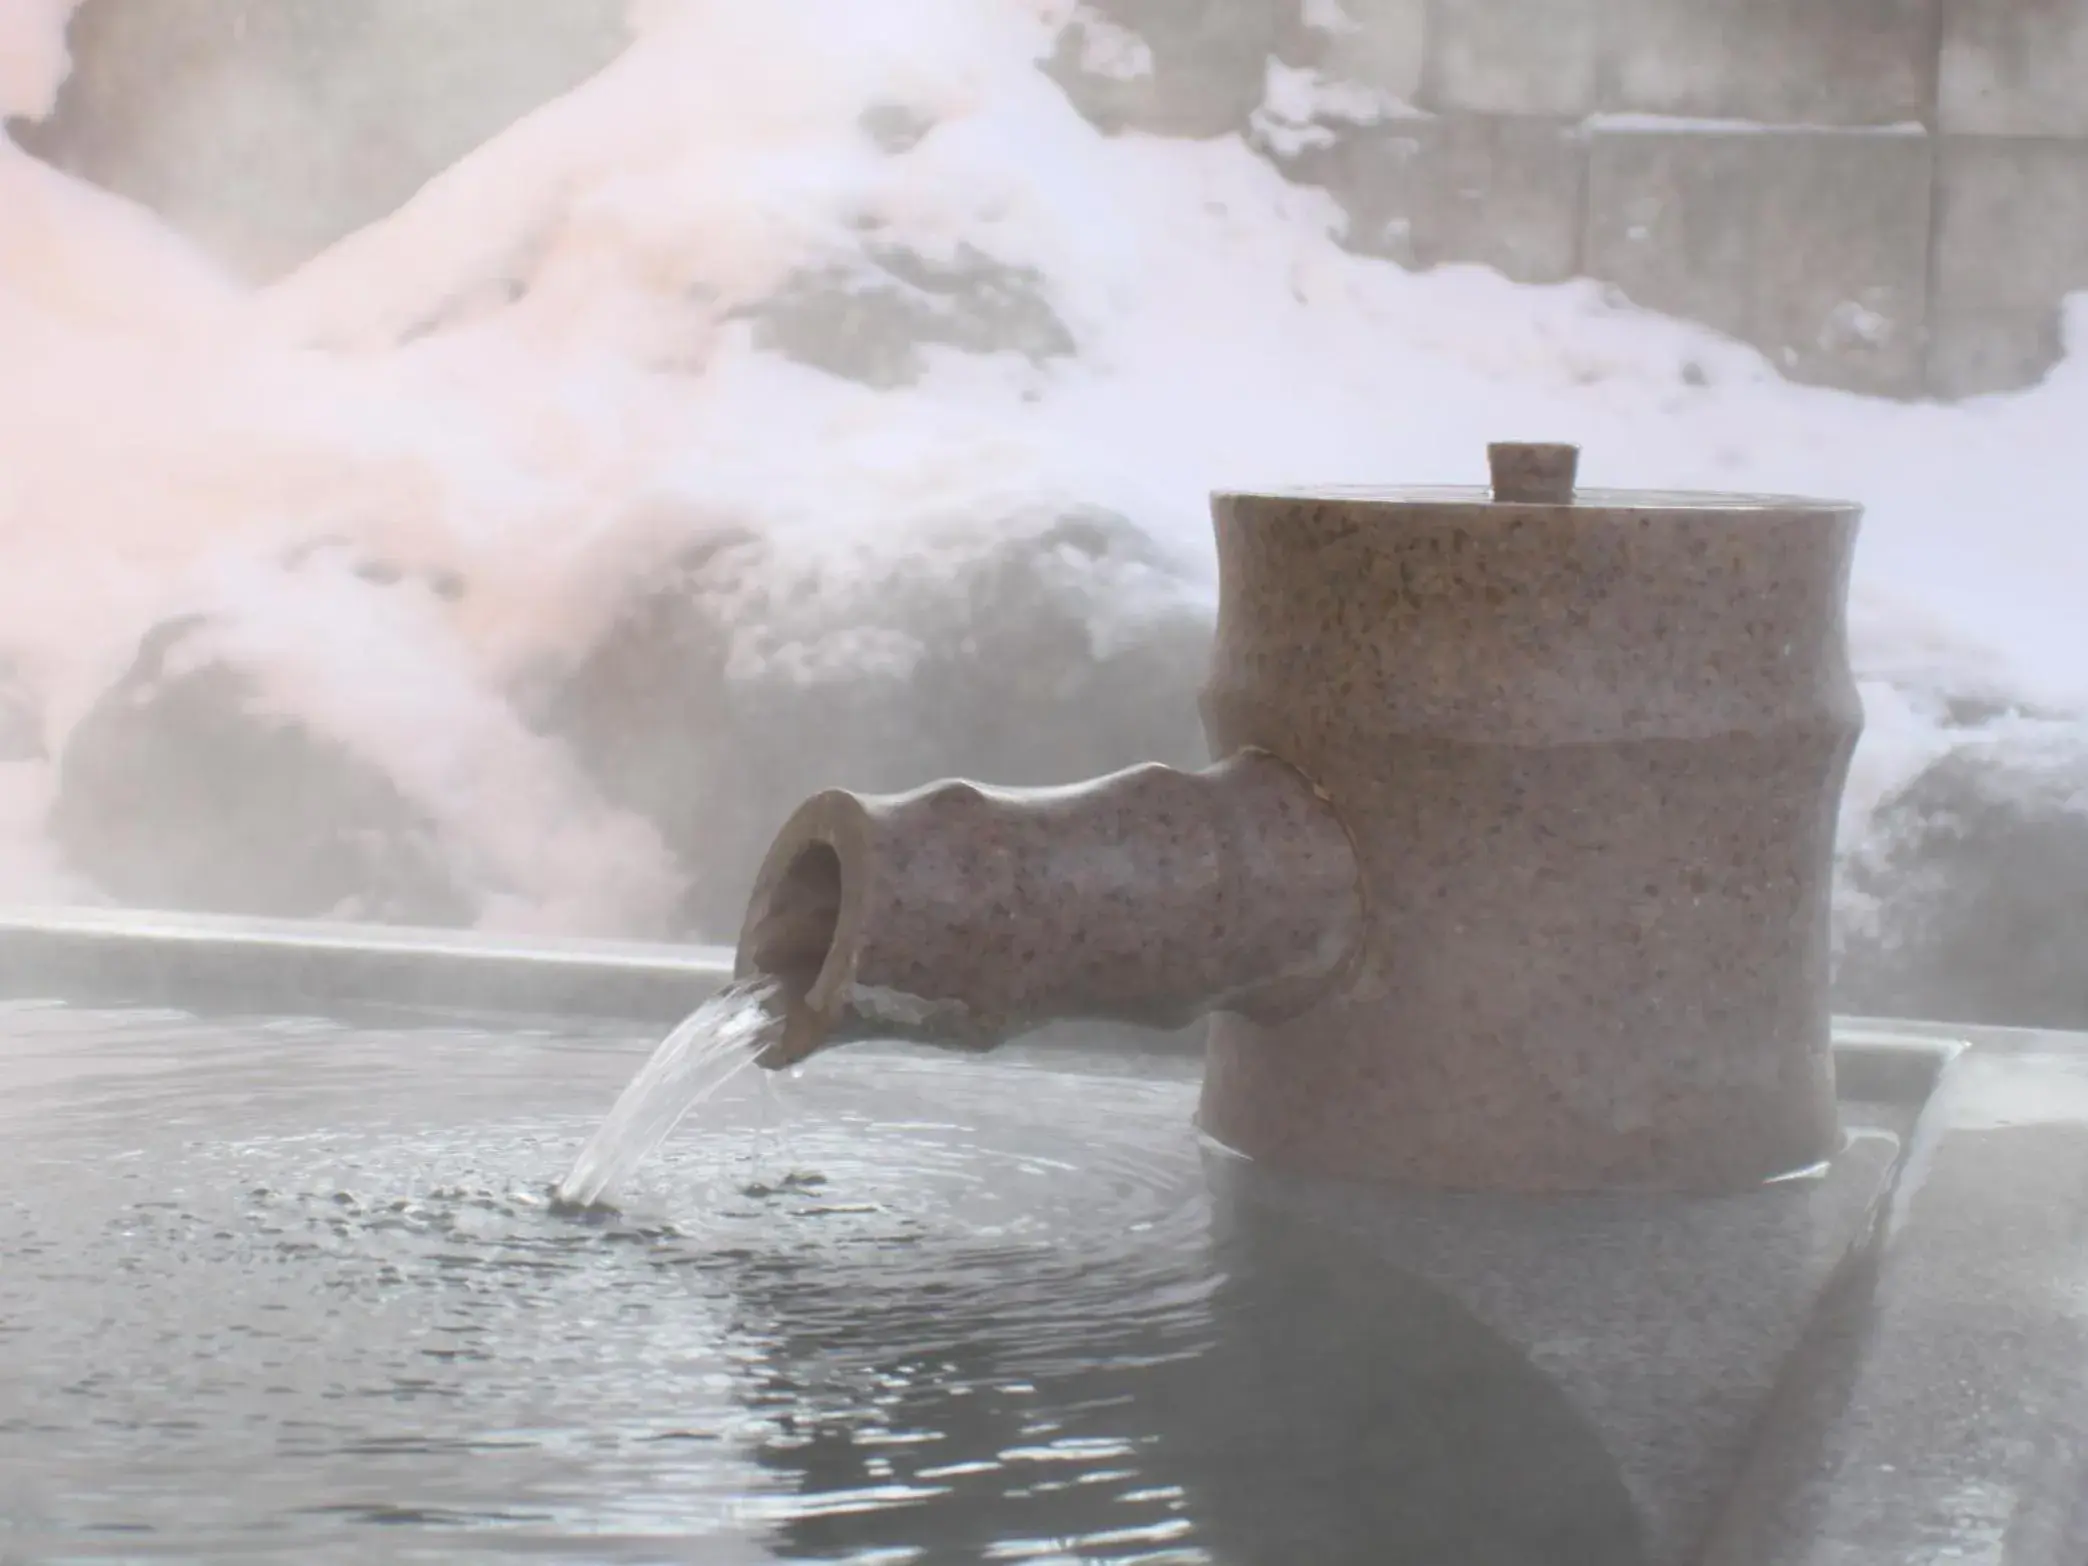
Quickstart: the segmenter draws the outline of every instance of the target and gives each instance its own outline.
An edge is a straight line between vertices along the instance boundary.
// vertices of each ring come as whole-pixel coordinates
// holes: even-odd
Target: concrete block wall
[[[1274,32],[1285,61],[1341,88],[1364,87],[1400,108],[1374,118],[1330,111],[1312,137],[1261,137],[1264,148],[1295,177],[1328,187],[1349,212],[1349,244],[1417,267],[1475,261],[1531,283],[1594,275],[1647,306],[1701,320],[1761,347],[1791,378],[1885,395],[1954,397],[2033,384],[2059,356],[2062,299],[2088,287],[2088,0],[1299,0],[1093,0],[1137,27],[1137,10],[1287,11]]]
[[[2052,363],[2061,351],[2053,298],[2088,287],[2088,0],[1942,0],[1935,120],[1939,135],[1930,381],[1944,395],[2012,387]]]
[[[1326,186],[1347,208],[1349,244],[1415,267],[1478,262],[1530,283],[1592,274],[1648,306],[1700,319],[1757,345],[1794,378],[1888,395],[1952,397],[2031,384],[2059,357],[2061,299],[2088,286],[2088,0],[1080,0],[1046,68],[1102,127],[1191,137],[1245,133],[1294,177]],[[626,39],[622,0],[83,0],[69,35],[77,67],[49,121],[11,128],[30,149],[159,210],[241,271],[270,277],[391,207],[463,151],[612,58]],[[1275,72],[1320,86],[1308,123],[1272,123]]]
[[[1630,128],[1593,134],[1585,221],[1585,267],[1643,305],[1705,322],[1762,348],[1794,379],[1887,395],[1918,392],[1924,384],[1931,156],[1928,137],[1917,132],[1769,132]]]

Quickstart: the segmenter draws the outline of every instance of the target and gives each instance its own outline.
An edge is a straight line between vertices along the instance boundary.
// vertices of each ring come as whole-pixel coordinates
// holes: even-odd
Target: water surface
[[[1356,1246],[1219,1198],[1192,1130],[1193,1063],[1114,1064],[1065,1056],[966,1060],[856,1045],[820,1058],[795,1079],[739,1074],[626,1185],[621,1214],[561,1217],[547,1194],[656,1041],[634,1034],[251,1021],[18,1006],[0,1011],[0,1561],[1077,1561],[1219,1564],[1634,1561],[1637,1533],[1608,1459],[1551,1386],[1466,1313]]]

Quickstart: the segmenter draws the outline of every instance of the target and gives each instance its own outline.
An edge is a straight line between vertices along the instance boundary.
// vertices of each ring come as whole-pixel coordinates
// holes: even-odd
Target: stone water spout
[[[1089,1017],[1178,1026],[1212,1013],[1200,1121],[1209,1136],[1268,1166],[1435,1190],[1739,1190],[1828,1158],[1839,1136],[1828,1039],[1829,885],[1836,811],[1862,715],[1846,655],[1845,600],[1859,507],[1790,497],[1574,491],[1574,447],[1494,445],[1490,490],[1335,490],[1214,496],[1221,597],[1203,719],[1217,764],[1194,775],[1149,765],[1073,787],[1013,791],[950,781],[891,798],[819,794],[786,823],[757,877],[739,945],[739,971],[783,979],[793,1016],[765,1064],[787,1064],[829,1044],[876,1035],[985,1048],[1047,1019]]]

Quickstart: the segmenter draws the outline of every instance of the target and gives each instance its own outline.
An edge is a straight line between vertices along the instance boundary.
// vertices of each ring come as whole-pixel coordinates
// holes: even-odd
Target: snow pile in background
[[[35,698],[44,754],[0,765],[0,873],[14,898],[84,896],[42,844],[39,812],[68,729],[127,664],[143,630],[175,613],[211,610],[274,706],[378,763],[500,887],[487,921],[607,932],[655,927],[675,878],[648,824],[611,806],[513,710],[517,682],[580,653],[680,540],[721,523],[760,530],[784,558],[933,559],[1017,508],[1094,503],[1129,515],[1184,561],[1184,591],[1209,593],[1206,492],[1222,484],[1479,481],[1489,438],[1577,440],[1588,485],[1780,490],[1854,496],[1869,504],[1852,617],[1871,723],[1851,790],[1849,825],[1937,751],[1953,704],[2088,709],[2088,524],[2076,445],[2088,423],[2088,353],[2076,353],[2038,391],[1951,407],[1891,404],[1784,384],[1750,349],[1612,302],[1596,285],[1522,289],[1474,269],[1415,276],[1337,248],[1333,204],[1290,185],[1240,144],[1099,135],[1036,68],[1064,8],[1029,0],[696,0],[658,7],[624,59],[443,174],[402,210],[258,295],[237,290],[147,216],[0,147],[0,661]],[[9,12],[0,37],[0,100],[33,109],[62,65],[61,4]],[[791,315],[840,309],[913,324],[847,378],[808,360]],[[765,645],[752,624],[738,657],[800,659],[802,678],[835,677],[808,648]],[[375,558],[411,580],[377,593],[354,568]]]
[[[16,116],[37,119],[49,114],[69,67],[65,37],[66,23],[79,0],[8,0],[0,9],[0,120]]]

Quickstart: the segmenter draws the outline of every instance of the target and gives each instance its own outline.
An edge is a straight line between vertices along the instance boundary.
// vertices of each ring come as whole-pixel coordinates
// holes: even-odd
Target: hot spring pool
[[[1641,1525],[1603,1443],[1549,1379],[1469,1313],[1372,1247],[1244,1199],[1240,1167],[1194,1137],[1195,1060],[1013,1050],[981,1061],[854,1046],[785,1081],[751,1072],[693,1116],[625,1193],[621,1216],[561,1216],[545,1194],[654,1042],[650,1032],[202,1019],[183,1013],[16,1004],[0,1009],[0,1561],[983,1561],[1628,1563],[1642,1558]]]

